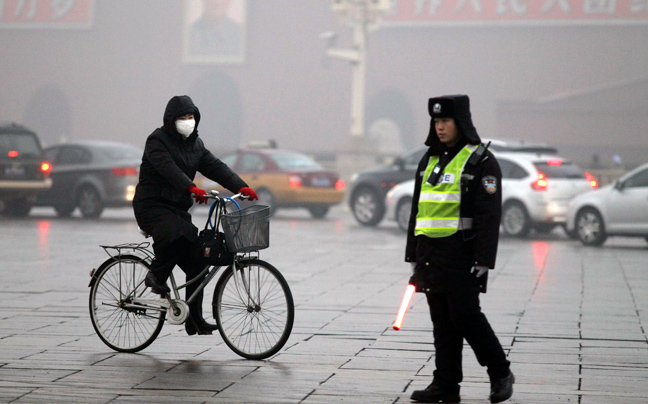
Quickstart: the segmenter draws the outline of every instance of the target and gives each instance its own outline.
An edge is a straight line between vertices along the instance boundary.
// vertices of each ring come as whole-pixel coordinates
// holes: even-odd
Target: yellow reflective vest
[[[460,229],[468,229],[472,227],[472,220],[468,218],[460,218],[461,186],[461,176],[464,168],[470,156],[478,147],[473,145],[466,145],[446,166],[440,176],[436,185],[432,185],[427,182],[439,160],[439,156],[432,156],[424,173],[418,203],[418,212],[416,217],[415,236],[422,235],[434,238],[446,237],[454,234]]]

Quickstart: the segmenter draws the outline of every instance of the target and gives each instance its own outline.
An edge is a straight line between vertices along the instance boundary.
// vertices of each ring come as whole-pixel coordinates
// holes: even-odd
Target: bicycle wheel
[[[90,315],[93,326],[99,337],[108,347],[120,352],[137,352],[149,346],[159,334],[163,326],[166,315],[166,311],[157,306],[141,304],[133,306],[133,298],[144,299],[160,299],[145,286],[143,281],[149,270],[149,264],[140,257],[129,255],[122,255],[109,259],[100,266],[92,280],[89,302]]]
[[[265,359],[277,353],[287,341],[292,329],[294,318],[294,304],[290,289],[285,279],[275,267],[264,261],[254,259],[241,262],[238,271],[238,285],[234,278],[231,266],[227,268],[215,287],[213,302],[213,315],[217,322],[221,336],[227,345],[237,354],[248,359]]]

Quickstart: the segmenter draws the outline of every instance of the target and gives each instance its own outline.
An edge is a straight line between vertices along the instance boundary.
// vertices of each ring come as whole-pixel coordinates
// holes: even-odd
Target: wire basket
[[[269,224],[270,210],[269,206],[259,205],[254,205],[237,211],[224,214],[221,221],[228,249],[232,252],[249,252],[264,249],[269,247]]]

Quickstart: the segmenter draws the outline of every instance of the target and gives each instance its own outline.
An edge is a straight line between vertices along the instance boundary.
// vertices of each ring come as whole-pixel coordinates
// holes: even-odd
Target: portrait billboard
[[[245,57],[247,14],[247,0],[185,0],[185,6],[183,59],[187,63],[210,64],[243,63]]]

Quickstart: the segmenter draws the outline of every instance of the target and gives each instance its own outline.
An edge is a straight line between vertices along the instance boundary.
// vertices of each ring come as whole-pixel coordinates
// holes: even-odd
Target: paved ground
[[[371,230],[357,225],[346,210],[333,210],[326,220],[314,221],[298,211],[281,213],[272,221],[271,246],[261,257],[277,265],[288,279],[296,302],[296,322],[291,338],[281,353],[266,361],[249,361],[238,357],[224,345],[219,335],[188,337],[181,326],[165,325],[158,340],[140,354],[122,354],[111,351],[96,337],[87,313],[89,270],[107,258],[97,245],[141,240],[129,211],[112,211],[98,221],[58,220],[47,210],[38,210],[27,220],[1,219],[0,266],[0,403],[408,403],[411,392],[430,383],[433,364],[431,325],[423,297],[416,295],[401,332],[390,329],[409,275],[409,266],[402,262],[404,238],[392,223]],[[643,239],[613,238],[600,249],[585,248],[556,231],[547,237],[524,240],[502,239],[497,268],[492,272],[488,295],[482,295],[482,305],[507,352],[517,379],[512,403],[648,404],[648,245]],[[487,403],[489,387],[487,376],[466,346],[462,403]],[[199,211],[195,218],[198,224],[206,217]]]

